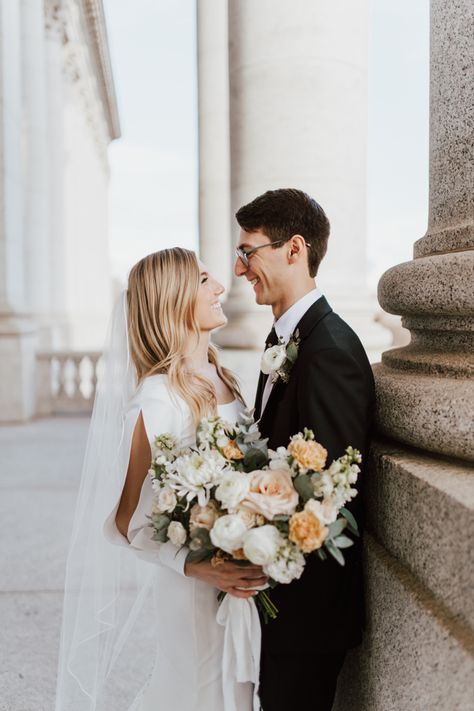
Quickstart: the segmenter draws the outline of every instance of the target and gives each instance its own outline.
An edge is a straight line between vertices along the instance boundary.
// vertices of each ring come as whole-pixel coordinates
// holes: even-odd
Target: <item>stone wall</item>
[[[474,269],[474,44],[474,7],[471,0],[459,0],[455,3],[431,0],[430,153],[430,203],[427,235],[415,243],[413,261],[391,268],[379,282],[379,300],[385,311],[402,315],[402,324],[412,332],[410,345],[384,353],[380,364],[374,367],[377,392],[377,436],[366,473],[367,530],[365,537],[367,628],[363,646],[350,653],[340,678],[336,711],[430,711],[436,709],[471,711],[474,707],[474,614],[472,541],[474,537]]]

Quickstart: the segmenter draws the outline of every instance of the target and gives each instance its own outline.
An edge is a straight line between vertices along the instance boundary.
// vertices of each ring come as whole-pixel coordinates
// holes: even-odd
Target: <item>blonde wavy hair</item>
[[[200,284],[200,269],[194,252],[178,247],[155,252],[140,260],[129,273],[127,296],[128,310],[128,330],[131,356],[135,366],[139,383],[148,376],[163,373],[167,373],[171,390],[189,404],[195,423],[206,416],[217,414],[217,399],[213,384],[203,376],[186,369],[184,360],[191,336],[199,337],[200,330],[195,316],[197,296]],[[215,365],[218,375],[238,400],[243,401],[236,378],[230,371],[219,364],[217,349],[211,344],[208,350],[208,361]]]

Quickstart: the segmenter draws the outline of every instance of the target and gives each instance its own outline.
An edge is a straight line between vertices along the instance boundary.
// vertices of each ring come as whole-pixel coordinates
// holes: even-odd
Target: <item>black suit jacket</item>
[[[351,328],[333,312],[325,298],[321,297],[310,307],[298,324],[301,339],[297,359],[292,368],[288,385],[279,380],[274,384],[260,422],[262,435],[269,438],[269,447],[287,446],[291,436],[307,427],[313,430],[316,438],[328,451],[328,463],[342,455],[349,444],[360,450],[364,460],[367,454],[375,397],[372,370],[360,340]],[[309,557],[302,577],[288,585],[279,585],[269,594],[280,611],[277,619],[266,624],[262,623],[263,650],[287,652],[343,650],[360,643],[363,624],[363,600],[360,539],[356,539],[355,546],[344,550],[346,564],[343,568],[331,557],[322,562],[315,554]],[[363,468],[356,486],[360,493],[348,506],[356,517],[361,530],[363,526],[362,492]],[[256,418],[260,416],[261,402],[266,376],[260,374],[256,400]]]

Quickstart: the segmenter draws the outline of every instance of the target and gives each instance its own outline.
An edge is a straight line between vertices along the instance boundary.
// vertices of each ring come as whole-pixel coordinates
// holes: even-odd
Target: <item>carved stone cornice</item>
[[[51,39],[55,39],[63,44],[65,37],[66,22],[63,4],[62,0],[44,0],[44,16],[46,36]]]
[[[45,0],[45,21],[47,31],[60,33],[64,47],[64,71],[70,82],[79,86],[89,123],[93,123],[97,137],[102,134],[101,139],[107,143],[121,136],[117,104],[110,59],[102,0]],[[97,116],[99,105],[103,120]],[[98,123],[104,123],[103,129],[98,130]]]
[[[90,47],[93,54],[97,70],[97,77],[103,102],[107,109],[107,119],[111,140],[119,138],[121,134],[115,90],[112,71],[106,27],[103,4],[102,0],[80,0],[90,38]]]

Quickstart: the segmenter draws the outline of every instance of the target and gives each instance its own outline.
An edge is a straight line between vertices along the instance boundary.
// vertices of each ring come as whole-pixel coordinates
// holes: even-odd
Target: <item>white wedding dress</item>
[[[256,655],[256,635],[260,634],[253,601],[225,598],[226,610],[219,611],[216,588],[183,574],[187,548],[180,549],[169,542],[162,544],[152,540],[152,529],[146,516],[151,510],[153,494],[150,477],[146,476],[142,487],[138,505],[129,524],[128,533],[129,543],[120,533],[115,524],[115,516],[119,501],[105,523],[104,532],[110,542],[127,547],[156,566],[155,578],[156,639],[157,649],[154,670],[135,709],[139,711],[238,711],[250,711],[258,707],[253,683],[240,681],[235,677],[236,667],[244,665],[247,673],[250,666],[258,664],[258,660],[242,658]],[[195,445],[195,428],[190,411],[186,404],[169,393],[166,375],[155,375],[145,379],[130,402],[125,421],[125,436],[130,441],[138,416],[142,413],[145,429],[151,446],[157,434],[171,433],[185,446]],[[235,422],[242,407],[236,399],[233,403],[218,406],[219,414],[230,422]],[[249,644],[236,642],[235,637],[253,637],[253,655]],[[228,620],[216,618],[228,613]]]

